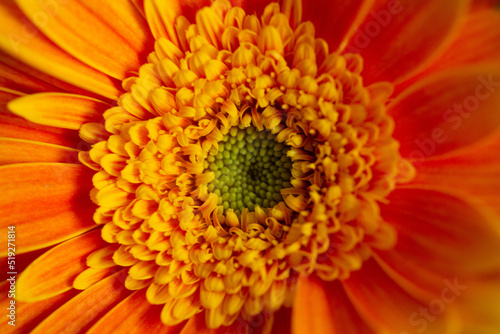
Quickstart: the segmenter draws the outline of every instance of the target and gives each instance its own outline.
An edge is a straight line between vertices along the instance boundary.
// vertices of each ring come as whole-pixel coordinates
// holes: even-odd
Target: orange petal
[[[6,87],[25,93],[50,92],[65,91],[77,94],[93,96],[99,96],[95,94],[64,82],[31,67],[0,51],[0,75],[3,79],[0,85]]]
[[[17,300],[25,302],[34,302],[50,298],[64,292],[72,289],[73,282],[76,277],[88,267],[85,264],[85,259],[88,254],[104,245],[105,243],[100,236],[100,230],[87,233],[65,242],[49,250],[35,260],[18,276],[17,283],[18,292],[17,296]]]
[[[39,93],[21,97],[11,101],[8,105],[9,110],[15,114],[24,118],[33,123],[68,129],[79,130],[83,124],[99,120],[104,112],[111,107],[111,106],[99,100],[83,96],[61,93]]]
[[[57,128],[44,126],[31,123],[17,116],[10,114],[0,112],[0,137],[23,139],[42,142],[71,147],[76,147],[82,143],[77,131]],[[79,149],[90,149],[90,145],[81,147]]]
[[[21,163],[40,162],[51,162],[74,163],[78,163],[78,150],[56,145],[32,141],[0,137],[0,165]]]
[[[458,194],[479,206],[486,206],[496,212],[500,218],[500,154],[500,134],[485,141],[434,159],[426,159],[417,164],[418,173],[412,182],[415,186],[436,187]]]
[[[23,164],[5,165],[0,167],[0,210],[2,214],[0,218],[0,242],[7,242],[7,227],[16,225],[16,252],[20,254],[52,245],[80,234],[95,226],[92,217],[95,206],[90,202],[89,193],[92,184],[91,179],[92,173],[86,166],[56,163],[31,163]],[[3,255],[7,251],[4,247]]]
[[[86,334],[125,333],[133,334],[146,333],[154,333],[163,334],[178,333],[183,324],[176,326],[170,327],[163,324],[160,317],[162,306],[158,305],[152,305],[147,302],[145,294],[145,290],[141,290],[135,292],[117,305],[99,320]]]
[[[0,87],[0,113],[10,113],[7,108],[7,104],[12,100],[24,95],[24,93],[14,90],[2,87]],[[1,70],[1,63],[0,65],[0,72]]]
[[[410,296],[389,277],[372,259],[363,264],[362,269],[351,273],[351,277],[342,283],[350,300],[361,316],[376,333],[409,333],[420,332],[441,334],[446,333],[456,333],[459,322],[452,306],[444,305],[444,309],[438,308],[432,300],[422,303]]]
[[[485,278],[481,279],[468,285],[466,291],[456,299],[465,309],[463,317],[464,327],[464,333],[477,333],[494,334],[498,333],[498,328],[500,328],[500,272]]]
[[[16,254],[15,265],[16,272],[19,273],[21,272],[38,257],[42,255],[48,249],[42,249],[34,251],[28,253],[20,254]],[[0,266],[7,268],[8,262],[9,261],[8,257],[0,257]],[[0,282],[5,281],[8,277],[7,272],[1,273],[0,271]]]
[[[55,311],[36,327],[30,334],[63,333],[77,333],[84,332],[91,327],[93,323],[104,315],[118,303],[128,296],[131,292],[124,287],[124,280],[126,276],[126,270],[123,270],[113,275],[106,278],[79,294]],[[141,326],[138,323],[134,326]]]
[[[116,266],[112,267],[103,269],[99,269],[89,268],[82,272],[77,276],[73,282],[73,288],[80,290],[84,290],[97,283],[103,279],[107,277],[116,272]]]
[[[12,320],[10,319],[0,322],[0,332],[4,334],[17,333],[28,333],[40,322],[63,304],[75,296],[76,291],[69,291],[53,297],[39,302],[27,303],[15,301],[16,317],[15,326],[9,325],[8,322]],[[11,288],[9,282],[4,281],[0,290],[2,297],[7,297],[8,293],[7,288]],[[11,298],[2,298],[0,301],[0,306],[2,310],[6,310],[10,305]]]
[[[486,137],[500,128],[500,113],[494,112],[500,104],[500,69],[494,67],[482,66],[447,71],[432,76],[410,87],[400,95],[396,99],[389,107],[389,113],[394,117],[396,124],[394,136],[401,144],[401,154],[414,162],[424,158],[445,153],[474,143]]]
[[[378,1],[360,26],[357,33],[351,39],[347,48],[346,52],[360,53],[364,59],[364,76],[366,85],[378,81],[384,81],[399,82],[413,73],[417,72],[428,62],[445,50],[459,25],[468,8],[469,0],[444,1],[426,0],[417,1],[407,0],[399,1]]]
[[[418,81],[431,74],[451,68],[459,68],[471,64],[475,64],[479,63],[484,64],[490,63],[493,65],[500,66],[500,29],[496,28],[500,25],[500,12],[491,10],[485,10],[474,13],[468,16],[462,26],[458,36],[444,54],[440,57],[428,68],[421,73],[396,87],[396,91],[402,91],[411,84]]]
[[[0,76],[2,79],[1,86],[10,88],[10,89],[25,93],[32,93],[46,91],[56,91],[57,88],[32,76],[22,72],[17,67],[13,67],[8,65],[4,62],[8,56],[1,52],[0,53]]]
[[[0,1],[0,17],[2,17],[2,23],[0,26],[0,35],[4,36],[0,41],[0,49],[15,58],[38,70],[61,80],[111,99],[116,99],[120,93],[119,88],[121,83],[110,78],[101,72],[90,67],[84,64],[72,57],[56,46],[40,33],[29,21],[11,0]],[[48,18],[45,11],[41,11],[37,13],[37,17],[43,18]]]
[[[326,40],[331,52],[335,51],[345,43],[356,31],[357,26],[363,21],[374,3],[374,0],[350,0],[352,1],[336,0],[325,1],[319,0],[313,0],[311,1],[304,1],[303,6],[303,21],[312,21],[316,30],[316,35]]]
[[[128,72],[137,71],[146,60],[148,52],[148,43],[151,43],[146,23],[131,2],[127,0],[116,0],[108,2],[88,1],[69,1],[60,6],[56,1],[49,6],[37,0],[15,0],[18,5],[24,13],[44,34],[65,51],[87,64],[113,77],[121,80],[125,78]]]
[[[130,0],[134,5],[139,12],[140,12],[143,17],[145,17],[144,8],[144,0]]]
[[[398,241],[394,249],[390,251],[378,253],[379,257],[392,268],[412,279],[418,277],[422,273],[405,271],[410,267],[416,270],[423,265],[423,270],[428,270],[443,277],[470,277],[500,269],[500,227],[492,217],[476,208],[463,199],[429,189],[412,189],[410,184],[407,188],[395,190],[388,198],[390,204],[381,206],[382,217],[394,227],[398,234]]]
[[[292,331],[294,334],[305,333],[335,333],[335,325],[332,317],[333,311],[329,302],[329,297],[327,292],[321,281],[315,278],[306,276],[301,276],[297,284],[297,290],[295,296],[292,317]]]
[[[292,312],[292,333],[296,334],[307,333],[351,333],[355,334],[362,333],[371,333],[352,306],[343,289],[338,282],[324,282],[317,278],[310,276],[301,276],[299,279]]]

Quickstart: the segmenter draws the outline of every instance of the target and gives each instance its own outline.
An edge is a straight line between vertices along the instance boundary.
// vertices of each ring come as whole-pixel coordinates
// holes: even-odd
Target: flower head
[[[144,325],[154,331],[225,331],[377,333],[423,331],[464,333],[473,328],[486,333],[496,314],[495,307],[479,308],[487,294],[498,293],[500,263],[498,217],[498,156],[493,153],[498,144],[498,116],[500,67],[498,33],[491,30],[500,18],[489,2],[460,0],[451,5],[445,1],[333,1],[321,7],[318,1],[287,0],[279,2],[127,0],[105,3],[55,0],[47,3],[24,0],[0,4],[0,14],[6,21],[2,36],[2,72],[8,83],[1,89],[6,103],[0,148],[5,154],[0,172],[3,178],[6,227],[15,226],[23,271],[17,278],[17,297],[21,329],[36,332],[138,330]],[[435,31],[430,31],[426,20],[436,21]],[[31,48],[41,53],[30,57]]]

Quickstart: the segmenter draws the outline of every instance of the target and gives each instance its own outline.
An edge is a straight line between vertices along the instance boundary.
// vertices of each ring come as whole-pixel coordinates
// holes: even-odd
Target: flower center
[[[290,158],[286,154],[288,150],[285,144],[276,142],[276,136],[269,132],[256,130],[253,126],[245,128],[233,127],[219,144],[218,153],[209,155],[206,164],[206,169],[214,173],[215,179],[208,186],[208,190],[215,193],[219,198],[217,204],[225,210],[232,209],[235,214],[239,216],[244,208],[253,211],[256,206],[263,208],[270,208],[275,206],[284,199],[280,190],[290,188],[291,170],[292,164]]]
[[[262,312],[272,313],[291,303],[297,275],[315,275],[324,280],[345,279],[371,256],[372,250],[393,247],[396,233],[380,217],[378,205],[392,190],[397,180],[398,144],[392,137],[393,121],[385,112],[385,103],[393,88],[387,82],[364,87],[361,75],[363,61],[359,55],[330,53],[325,41],[315,37],[314,26],[309,22],[300,23],[300,9],[290,26],[290,16],[276,2],[268,5],[260,19],[223,0],[217,0],[197,12],[194,24],[181,16],[167,31],[175,37],[156,39],[155,50],[136,75],[122,82],[126,93],[121,96],[117,106],[104,113],[104,124],[85,124],[80,133],[93,144],[91,151],[80,155],[81,162],[96,170],[91,198],[99,206],[93,218],[102,228],[102,238],[111,245],[91,255],[92,271],[81,274],[95,276],[95,272],[114,264],[129,268],[125,287],[134,290],[145,288],[148,303],[164,305],[161,320],[168,325],[174,325],[204,311],[208,328],[228,327],[238,316],[248,320]]]

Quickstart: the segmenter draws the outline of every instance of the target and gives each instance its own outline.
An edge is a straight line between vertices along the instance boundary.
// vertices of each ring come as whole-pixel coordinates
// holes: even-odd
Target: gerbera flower
[[[2,308],[7,315],[0,325],[2,332],[67,333],[147,332],[286,333],[494,333],[499,329],[500,218],[500,115],[500,16],[490,1],[440,0],[267,1],[81,0],[7,0],[0,3],[0,59],[1,87],[0,168],[3,259],[7,280],[2,283]]]

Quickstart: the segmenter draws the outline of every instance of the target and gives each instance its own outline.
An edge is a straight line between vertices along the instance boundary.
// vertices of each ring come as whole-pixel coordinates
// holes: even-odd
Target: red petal
[[[469,16],[463,24],[458,37],[450,47],[429,71],[435,71],[441,69],[452,67],[458,67],[467,64],[472,64],[480,62],[486,63],[489,62],[500,65],[500,29],[497,28],[500,26],[500,12],[491,10],[486,11],[481,11]]]
[[[500,113],[494,112],[500,104],[500,69],[493,67],[468,67],[434,75],[410,87],[400,95],[396,99],[389,107],[389,113],[394,117],[396,124],[394,136],[401,144],[401,152],[403,156],[415,161],[431,156],[438,155],[473,144],[486,137],[499,129],[500,125]]]
[[[331,52],[335,51],[351,37],[355,33],[357,28],[363,21],[374,4],[374,0],[353,0],[349,1],[341,0],[332,0],[328,1],[316,0],[304,1],[303,8],[303,21],[312,21],[315,27],[317,37],[325,39],[329,46]]]
[[[359,53],[364,57],[364,72],[365,84],[370,84],[377,81],[384,81],[399,82],[416,72],[428,62],[445,50],[459,25],[460,21],[468,9],[469,0],[444,1],[426,0],[417,1],[407,0],[399,1],[381,1],[372,9],[351,40],[345,51]]]
[[[419,267],[445,277],[470,277],[500,269],[500,228],[488,213],[481,211],[462,199],[434,190],[404,188],[395,190],[388,198],[389,204],[380,206],[383,219],[395,227],[398,234],[398,242],[393,250],[379,253],[380,258],[392,268],[406,268],[410,265],[415,269]],[[420,274],[406,271],[404,273],[410,279]],[[403,269],[398,270],[403,273]]]
[[[491,10],[477,12],[468,16],[466,21],[462,25],[461,29],[458,36],[444,54],[438,59],[428,68],[421,73],[396,87],[396,91],[402,91],[407,88],[410,84],[417,82],[430,75],[437,72],[452,68],[460,68],[464,66],[481,63],[482,64],[490,64],[500,66],[500,31],[497,26],[500,26],[500,12]]]
[[[489,209],[494,210],[500,217],[500,156],[498,153],[500,150],[500,134],[493,137],[489,140],[467,148],[433,159],[426,159],[417,164],[418,171],[416,177],[412,182],[415,186],[434,187],[438,187],[446,190],[451,193],[458,193],[469,201],[481,206],[487,205]]]

